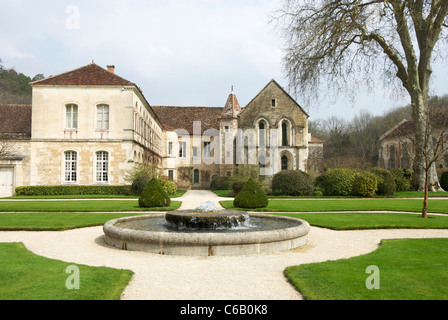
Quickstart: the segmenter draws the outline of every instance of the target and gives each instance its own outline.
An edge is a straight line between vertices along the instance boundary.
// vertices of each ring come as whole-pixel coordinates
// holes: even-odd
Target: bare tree
[[[415,125],[415,139],[418,151],[423,149],[428,121],[428,102],[432,70],[431,65],[437,53],[439,41],[443,36],[446,43],[448,0],[341,0],[337,1],[327,0],[285,0],[283,7],[274,19],[283,30],[287,48],[284,60],[285,69],[290,81],[290,86],[302,92],[319,90],[322,81],[326,81],[334,91],[359,90],[358,81],[363,80],[372,87],[378,84],[373,75],[380,71],[381,77],[389,88],[392,84],[400,84],[410,97]],[[424,190],[425,174],[421,168],[425,166],[423,154],[417,154],[415,167],[419,190]],[[436,186],[437,174],[431,171],[430,184]]]
[[[414,163],[418,163],[425,175],[424,186],[424,199],[422,211],[422,218],[427,218],[428,204],[428,192],[431,188],[430,183],[430,170],[436,170],[436,164],[445,156],[448,151],[448,108],[446,107],[433,106],[435,107],[430,107],[428,121],[425,132],[423,144],[417,145],[414,135],[403,126],[403,131],[398,127],[398,138],[403,150],[409,158],[413,159]],[[416,162],[417,154],[421,155],[425,161],[422,162]]]
[[[324,152],[328,155],[334,158],[336,167],[340,166],[342,156],[348,154],[348,149],[350,145],[350,137],[348,129],[348,122],[344,119],[333,116],[324,121],[323,125],[325,129],[328,134],[326,141],[326,146]]]

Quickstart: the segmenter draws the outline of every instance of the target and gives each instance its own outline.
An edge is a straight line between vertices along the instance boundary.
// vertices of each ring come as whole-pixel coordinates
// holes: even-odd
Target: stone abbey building
[[[235,93],[231,92],[223,107],[179,107],[150,105],[137,85],[117,75],[112,65],[105,69],[93,63],[86,66],[32,83],[32,105],[0,105],[0,197],[12,195],[16,186],[41,185],[89,185],[102,184],[117,185],[126,184],[125,175],[135,164],[153,164],[161,168],[162,174],[171,178],[182,188],[208,188],[213,176],[230,176],[235,165],[253,164],[259,166],[261,174],[271,176],[281,170],[321,171],[324,142],[313,138],[308,132],[308,115],[296,101],[273,79],[244,108],[240,106]]]

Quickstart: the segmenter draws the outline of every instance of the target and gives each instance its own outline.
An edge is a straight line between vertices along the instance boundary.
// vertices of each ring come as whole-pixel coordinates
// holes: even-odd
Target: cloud
[[[18,48],[13,44],[9,42],[0,41],[0,51],[2,56],[0,58],[4,59],[5,60],[26,59],[35,59],[34,55],[28,52],[21,50]]]

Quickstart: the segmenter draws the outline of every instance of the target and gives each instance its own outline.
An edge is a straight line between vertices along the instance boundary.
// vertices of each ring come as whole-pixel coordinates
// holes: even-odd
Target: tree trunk
[[[425,170],[425,180],[424,197],[422,213],[422,218],[426,219],[427,218],[428,204],[428,196],[429,178],[429,169]]]
[[[429,120],[429,115],[428,98],[425,99],[422,94],[417,94],[417,98],[413,100],[412,107],[413,105],[413,117],[415,125],[415,149],[414,172],[413,180],[414,180],[414,188],[420,191],[425,191],[427,187],[431,191],[440,191],[441,189],[439,182],[435,163],[430,164],[433,160],[435,156],[434,154],[433,145]]]
[[[421,191],[425,191],[425,182],[426,176],[425,172],[426,164],[424,152],[427,147],[427,139],[426,139],[428,119],[428,101],[424,99],[422,92],[416,92],[411,95],[413,112],[413,116],[415,128],[415,149],[414,172],[413,178],[414,180],[414,186],[417,190]]]

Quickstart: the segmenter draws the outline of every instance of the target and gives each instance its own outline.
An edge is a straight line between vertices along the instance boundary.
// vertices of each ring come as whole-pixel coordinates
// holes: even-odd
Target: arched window
[[[288,170],[288,157],[285,155],[281,157],[281,170],[283,171]]]
[[[266,145],[266,129],[265,124],[262,120],[260,123],[259,121],[259,146],[261,147],[265,147]]]
[[[66,112],[66,129],[77,129],[78,127],[78,106],[75,104],[68,104],[65,106]]]
[[[64,154],[64,168],[65,182],[76,182],[77,180],[77,153],[74,151],[66,151]]]
[[[260,168],[265,168],[266,166],[266,157],[264,155],[260,155],[259,158],[259,164]]]
[[[108,175],[109,161],[108,152],[104,151],[100,151],[96,152],[96,181],[99,182],[109,182]]]
[[[283,123],[282,121],[282,146],[288,146],[288,126],[285,120]]]

